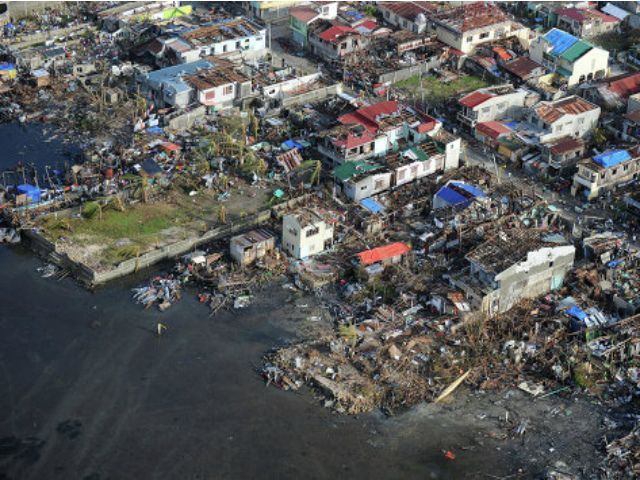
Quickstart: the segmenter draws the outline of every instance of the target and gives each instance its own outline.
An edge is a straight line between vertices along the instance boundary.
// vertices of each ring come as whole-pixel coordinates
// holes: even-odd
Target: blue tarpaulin
[[[607,265],[608,268],[616,268],[616,267],[624,262],[624,260],[620,259],[616,259],[608,262]]]
[[[360,203],[364,208],[375,214],[379,213],[383,211],[384,211],[384,207],[374,200],[375,199],[370,198],[366,198],[362,200],[361,199]]]
[[[32,185],[28,184],[21,184],[23,185],[18,185],[17,189],[20,194],[24,194],[30,199],[31,203],[36,203],[40,202],[41,196],[40,190],[36,187]]]
[[[632,158],[627,150],[609,150],[593,157],[593,161],[603,167],[607,168],[611,167],[628,160]]]
[[[162,128],[157,126],[153,126],[146,129],[147,133],[156,134],[161,134],[163,133],[163,129]]]
[[[462,204],[469,205],[472,201],[449,187],[445,186],[440,189],[436,194],[436,195],[450,205],[455,205]]]
[[[566,313],[571,316],[579,320],[584,321],[587,319],[588,315],[579,307],[575,305],[567,309]]]
[[[290,140],[287,140],[281,144],[281,148],[285,150],[289,150],[295,148],[303,149],[304,147],[303,145],[292,139],[288,139]]]
[[[554,28],[546,34],[545,33],[544,38],[553,46],[552,55],[559,56],[567,50],[577,42],[579,42],[577,38],[562,30]]]
[[[459,182],[457,182],[453,181],[452,184],[468,192],[474,196],[475,197],[485,197],[485,196],[484,192],[477,188],[471,185]]]

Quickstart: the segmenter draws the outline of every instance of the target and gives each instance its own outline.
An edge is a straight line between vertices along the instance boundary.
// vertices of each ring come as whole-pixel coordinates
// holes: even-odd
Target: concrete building
[[[325,2],[327,3],[313,4],[293,7],[289,9],[289,28],[291,32],[293,41],[305,48],[308,44],[309,27],[311,23],[319,19],[332,20],[336,18],[338,11],[338,2]]]
[[[252,264],[253,263],[275,249],[275,237],[270,231],[263,229],[257,229],[250,232],[232,237],[230,241],[230,255],[237,263],[243,266]]]
[[[531,59],[543,65],[556,74],[556,82],[571,87],[587,80],[606,78],[608,71],[609,51],[597,47],[562,30],[555,28],[545,34],[532,41],[529,49]]]
[[[194,99],[194,88],[185,80],[184,76],[192,76],[200,72],[213,69],[214,65],[210,62],[205,60],[198,60],[198,61],[169,67],[154,71],[141,75],[138,79],[142,87],[141,92],[154,102],[158,107],[173,106],[184,108],[190,104]]]
[[[590,135],[598,123],[601,111],[600,107],[589,102],[580,97],[570,96],[551,102],[539,102],[532,110],[529,115],[529,122],[538,128],[537,139],[538,143],[548,143],[567,136],[579,138],[585,138]]]
[[[266,48],[267,29],[245,18],[235,18],[227,21],[194,29],[182,34],[181,37],[185,40],[202,56],[213,56],[234,54],[239,55],[249,52],[260,52]]]
[[[613,16],[606,14],[594,9],[569,7],[570,8],[559,8],[555,10],[557,17],[557,27],[581,38],[589,38],[616,30],[620,23],[619,19]]]
[[[473,130],[477,123],[506,119],[517,119],[521,117],[525,108],[533,106],[540,98],[540,94],[521,88],[515,88],[510,84],[481,88],[462,97],[458,102],[461,108],[457,115],[458,121]]]
[[[469,184],[463,182],[450,180],[434,194],[432,205],[433,210],[437,210],[445,208],[465,208],[478,199],[486,198],[486,195],[479,189]]]
[[[309,46],[313,53],[323,58],[328,61],[337,61],[351,55],[355,55],[366,51],[370,43],[370,39],[362,34],[357,30],[349,26],[335,25],[325,29],[324,21],[320,26],[321,27],[312,29],[309,33]]]
[[[425,1],[410,1],[408,2],[379,2],[377,6],[386,22],[396,27],[415,33],[422,33],[426,31],[427,25],[427,15],[438,10],[436,3]]]
[[[336,185],[341,193],[350,200],[356,202],[390,189],[392,185],[392,172],[388,170],[381,164],[363,161],[356,161],[352,162],[346,162],[335,169],[334,174]]]
[[[575,247],[569,244],[559,235],[533,229],[514,229],[504,231],[475,248],[466,256],[469,266],[461,272],[450,276],[449,279],[453,286],[461,290],[472,307],[491,317],[508,310],[521,300],[527,298],[534,298],[562,287],[566,275],[574,265]]]
[[[582,97],[607,109],[614,110],[622,110],[626,108],[631,97],[632,97],[640,92],[640,72],[632,72],[608,78],[596,83],[591,83],[587,85],[579,90]],[[635,97],[631,102],[635,102]]]
[[[637,180],[640,176],[640,147],[637,146],[628,150],[609,150],[577,163],[578,170],[574,176],[571,194],[590,200],[597,198],[604,193],[610,191],[623,184]]]
[[[242,1],[241,4],[245,11],[257,18],[264,21],[272,21],[287,17],[289,13],[290,8],[302,3],[298,0],[253,0],[249,1]]]
[[[428,14],[427,31],[434,32],[440,41],[466,54],[470,53],[479,45],[489,42],[493,42],[515,36],[528,36],[528,29],[513,20],[494,3],[486,2],[476,2],[472,3],[464,3],[457,7],[445,9]]]
[[[560,175],[565,176],[573,173],[579,160],[583,158],[586,150],[586,145],[585,141],[579,138],[569,137],[565,137],[545,145],[542,150],[542,159],[547,162],[549,166],[549,175],[552,176]]]
[[[306,258],[322,252],[332,247],[333,243],[333,226],[328,223],[319,213],[311,209],[306,208],[299,210],[295,213],[283,216],[282,233],[282,248],[291,256],[298,259]]]
[[[230,65],[217,64],[211,69],[201,71],[193,75],[185,75],[184,80],[195,89],[197,101],[201,104],[209,108],[210,111],[217,111],[233,107],[236,103],[251,95],[252,91],[251,79],[236,70]]]

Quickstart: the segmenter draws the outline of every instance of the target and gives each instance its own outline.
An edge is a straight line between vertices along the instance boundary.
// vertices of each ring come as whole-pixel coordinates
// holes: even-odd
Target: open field
[[[128,205],[123,212],[110,207],[104,207],[90,216],[77,214],[71,217],[46,216],[39,220],[38,227],[49,240],[55,242],[59,251],[66,253],[73,259],[93,268],[104,268],[141,255],[147,252],[179,241],[196,237],[221,224],[221,209],[224,209],[225,222],[235,222],[266,207],[272,190],[249,186],[241,186],[232,189],[229,198],[223,202],[219,201],[216,192],[202,192],[192,197],[186,194],[173,191],[160,201]]]
[[[399,82],[395,86],[406,91],[412,95],[419,96],[424,92],[425,97],[432,101],[438,102],[465,92],[471,91],[488,86],[487,82],[478,77],[469,75],[467,76],[461,76],[447,83],[433,76],[426,76],[421,79],[419,74]]]

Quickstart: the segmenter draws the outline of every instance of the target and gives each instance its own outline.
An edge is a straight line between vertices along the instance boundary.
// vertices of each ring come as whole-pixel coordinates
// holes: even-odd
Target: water
[[[519,461],[505,445],[499,452],[491,441],[460,453],[455,461],[444,460],[442,451],[474,444],[482,429],[445,411],[421,413],[420,408],[387,421],[379,412],[355,418],[337,415],[321,407],[309,391],[293,393],[266,387],[254,370],[264,352],[294,336],[295,322],[286,319],[286,293],[277,285],[245,311],[208,318],[208,310],[194,300],[194,292],[165,313],[142,309],[132,302],[129,289],[143,279],[130,277],[90,294],[70,280],[41,279],[35,270],[42,263],[24,248],[2,247],[0,251],[0,478],[184,479],[307,478],[478,478],[479,471],[507,475]],[[3,151],[28,152],[36,162],[50,161],[58,146],[44,144],[17,147],[28,135],[18,127],[11,139],[0,134]],[[154,332],[159,319],[170,327],[161,339]]]

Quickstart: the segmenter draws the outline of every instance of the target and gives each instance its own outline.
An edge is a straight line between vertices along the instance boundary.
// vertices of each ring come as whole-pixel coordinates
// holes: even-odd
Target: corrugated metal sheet
[[[574,44],[563,53],[559,56],[562,58],[570,62],[573,62],[584,55],[587,52],[594,47],[590,44],[582,40],[580,40]]]
[[[401,242],[396,242],[383,247],[379,247],[358,253],[357,255],[360,259],[361,263],[365,265],[369,265],[375,263],[391,258],[405,254],[411,250],[409,246]]]
[[[552,54],[559,56],[567,50],[577,42],[578,42],[578,39],[572,35],[562,30],[554,28],[546,34],[545,33],[544,37],[553,47]]]

